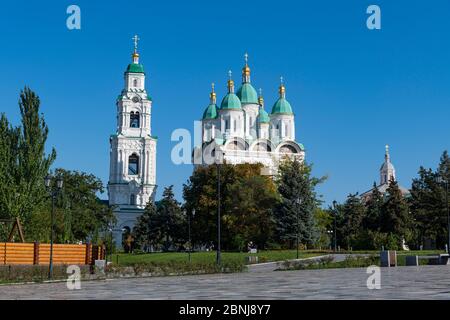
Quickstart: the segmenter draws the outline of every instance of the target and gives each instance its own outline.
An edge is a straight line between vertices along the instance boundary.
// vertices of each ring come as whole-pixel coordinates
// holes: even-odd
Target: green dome
[[[237,93],[237,95],[239,98],[242,104],[258,104],[258,99],[256,90],[253,87],[250,83],[244,83],[240,88]]]
[[[144,70],[144,68],[142,64],[138,64],[132,63],[128,65],[126,72],[129,73],[145,73]]]
[[[289,102],[284,98],[280,98],[274,105],[272,109],[272,114],[288,114],[292,115],[293,114],[291,106]]]
[[[270,121],[268,113],[262,108],[259,111],[258,117],[257,119],[259,123],[269,123]]]
[[[241,109],[241,103],[239,99],[236,94],[232,93],[228,93],[223,99],[221,103],[221,109]]]
[[[203,120],[212,119],[216,119],[218,115],[217,110],[217,106],[214,104],[210,104],[205,110],[203,114]]]

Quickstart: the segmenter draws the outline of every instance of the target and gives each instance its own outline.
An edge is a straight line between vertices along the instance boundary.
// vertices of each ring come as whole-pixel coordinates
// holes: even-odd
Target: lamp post
[[[191,253],[192,249],[191,232],[191,216],[192,214],[192,219],[195,215],[195,209],[192,209],[191,214],[190,216],[189,214],[187,215],[188,221],[188,236],[189,242],[188,259],[190,263],[191,261]]]
[[[49,194],[52,199],[51,224],[50,250],[49,269],[49,273],[48,277],[50,281],[53,277],[53,253],[54,231],[54,223],[55,207],[55,203],[56,197],[59,193],[61,190],[63,185],[63,181],[61,177],[58,176],[56,182],[56,189],[55,187],[51,185],[52,180],[52,176],[51,175],[47,175],[44,180],[45,186]]]
[[[220,167],[223,161],[223,152],[218,147],[216,150],[216,154],[217,176],[217,198],[218,196],[217,203],[217,230],[218,234],[217,245],[217,252],[216,261],[217,265],[221,266],[221,214],[220,210],[221,206],[221,191],[220,186],[221,188],[220,177]]]
[[[448,195],[448,187],[449,181],[439,176],[436,181],[440,184],[444,184],[445,186],[445,199],[446,203],[447,219],[447,229],[448,234],[447,245],[447,253],[450,253],[450,213]]]
[[[334,221],[334,252],[337,252],[337,208],[336,210],[337,205],[337,201],[335,199],[333,202]]]

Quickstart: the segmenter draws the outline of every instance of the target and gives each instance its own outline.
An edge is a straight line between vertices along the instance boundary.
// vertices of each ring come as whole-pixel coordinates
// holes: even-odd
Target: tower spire
[[[245,65],[242,70],[242,83],[250,83],[250,69],[248,65],[248,53],[245,53],[244,55]]]
[[[262,94],[262,90],[260,87],[259,89],[258,104],[262,107],[264,107],[264,99]]]
[[[286,91],[284,84],[284,80],[283,76],[280,76],[280,85],[279,90],[280,98],[283,98],[284,100]]]
[[[134,50],[132,56],[133,62],[134,64],[138,64],[139,62],[139,55],[137,51],[138,43],[138,41],[141,39],[136,35],[134,35],[134,37],[132,39],[134,43]]]
[[[228,72],[229,81],[228,79],[228,92],[230,93],[234,93],[234,81],[232,79],[232,72],[230,69]]]
[[[210,99],[210,103],[214,105],[216,104],[216,100],[215,85],[214,83],[211,83],[211,86],[212,90],[211,88]]]
[[[390,162],[389,147],[389,145],[386,145],[385,148],[385,158],[386,162]]]

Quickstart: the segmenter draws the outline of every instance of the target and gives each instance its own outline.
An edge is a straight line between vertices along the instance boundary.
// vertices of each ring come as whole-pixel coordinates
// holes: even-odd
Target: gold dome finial
[[[216,104],[216,100],[215,85],[216,84],[212,83],[211,84],[212,89],[210,95],[210,100],[211,104]]]
[[[262,93],[262,89],[260,88],[259,90],[258,103],[260,106],[264,106],[264,99]]]
[[[248,65],[248,53],[245,53],[244,55],[245,65],[242,70],[242,82],[245,83],[249,83],[250,81],[250,69]]]
[[[284,84],[284,80],[282,76],[280,76],[280,85],[279,90],[280,98],[285,98],[285,94],[286,90]]]
[[[232,79],[232,72],[230,69],[228,72],[229,79],[228,82],[228,87],[229,93],[234,93],[234,81]]]

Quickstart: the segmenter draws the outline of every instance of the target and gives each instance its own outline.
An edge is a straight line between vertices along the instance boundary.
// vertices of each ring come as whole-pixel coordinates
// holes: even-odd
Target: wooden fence
[[[50,244],[30,243],[4,243],[0,242],[0,265],[10,265],[14,264],[27,265],[48,265],[50,260]],[[101,260],[105,258],[105,250],[103,246],[88,244],[76,245],[78,244],[53,244],[53,264],[64,264],[93,265],[96,260]]]

